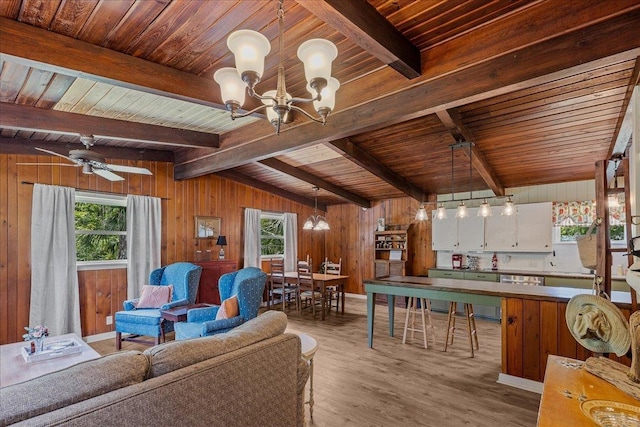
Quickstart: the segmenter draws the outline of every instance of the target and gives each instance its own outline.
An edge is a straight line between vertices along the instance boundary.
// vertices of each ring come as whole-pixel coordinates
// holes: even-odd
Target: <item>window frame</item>
[[[260,230],[260,260],[268,260],[274,258],[284,258],[285,242],[286,239],[284,225],[284,213],[276,213],[262,212],[260,215],[260,221],[261,225]],[[283,232],[282,236],[283,246],[283,254],[272,254],[262,255],[262,241],[263,237],[262,230],[262,219],[268,219],[281,220],[283,224]],[[272,236],[269,237],[273,238]]]
[[[106,205],[127,207],[127,197],[122,195],[76,191],[75,199],[75,203],[90,203]],[[95,270],[114,269],[126,269],[128,260],[113,260],[79,261],[76,258],[77,271]],[[124,232],[115,232],[107,234],[127,235],[126,229]],[[95,233],[91,232],[81,232],[81,234],[104,234],[99,232]],[[79,233],[74,224],[74,241],[75,235]]]

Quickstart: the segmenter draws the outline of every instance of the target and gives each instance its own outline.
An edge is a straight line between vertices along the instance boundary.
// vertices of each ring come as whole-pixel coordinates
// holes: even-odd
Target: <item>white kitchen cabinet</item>
[[[457,228],[458,244],[457,249],[461,251],[483,251],[485,246],[485,226],[484,217],[478,217],[477,214],[478,208],[467,208],[468,216],[457,221]]]
[[[436,210],[432,212],[432,250],[459,251],[534,252],[552,252],[552,206],[551,202],[516,205],[516,215],[506,216],[500,215],[500,209],[495,209],[494,215],[486,218],[477,217],[477,208],[468,209],[470,214],[467,218],[461,219],[455,218],[456,209],[447,209],[447,218],[443,220],[434,219]]]
[[[517,239],[516,234],[516,221],[517,215],[506,216],[500,215],[499,212],[495,212],[492,216],[486,217],[485,222],[485,251],[496,251],[503,252],[516,250]],[[499,211],[501,209],[494,209],[494,211]]]
[[[552,203],[542,203],[524,204],[517,207],[517,243],[516,250],[520,252],[552,252]]]
[[[458,243],[457,232],[457,218],[455,218],[455,209],[447,209],[447,218],[443,219],[435,219],[436,210],[432,211],[432,250],[446,250],[450,251],[457,250]]]

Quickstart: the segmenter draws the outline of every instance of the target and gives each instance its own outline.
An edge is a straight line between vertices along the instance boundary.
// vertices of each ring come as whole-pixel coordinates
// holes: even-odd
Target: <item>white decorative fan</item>
[[[146,168],[107,164],[103,155],[89,149],[94,144],[94,137],[91,135],[80,135],[80,141],[85,145],[86,149],[71,150],[67,156],[48,150],[36,147],[34,148],[40,151],[67,159],[75,164],[64,164],[56,163],[50,165],[81,167],[84,174],[95,174],[111,181],[121,181],[125,179],[113,172],[118,172],[151,175],[153,174]],[[42,163],[19,163],[22,165],[46,165]]]

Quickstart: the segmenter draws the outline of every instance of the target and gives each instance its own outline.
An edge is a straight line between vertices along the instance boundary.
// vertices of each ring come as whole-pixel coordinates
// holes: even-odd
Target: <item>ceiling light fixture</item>
[[[492,198],[507,198],[502,211],[502,215],[510,216],[516,213],[515,206],[512,200],[512,195],[485,197],[473,197],[472,182],[472,148],[475,144],[472,142],[460,142],[450,145],[451,151],[451,180],[452,190],[450,202],[454,202],[459,201],[455,217],[461,219],[469,216],[468,206],[464,202],[475,200],[482,200],[477,212],[477,216],[486,217],[493,215],[491,206],[487,199]],[[455,199],[455,192],[454,165],[454,150],[458,148],[469,148],[469,198],[463,199]],[[447,218],[447,211],[443,202],[438,202],[437,209],[434,218],[439,220],[443,220]]]
[[[428,214],[424,205],[422,202],[416,214],[415,219],[419,221],[428,220]]]
[[[233,119],[245,117],[265,108],[268,119],[279,134],[282,123],[291,122],[291,110],[298,111],[312,120],[325,125],[327,117],[335,107],[335,93],[340,86],[339,81],[331,76],[331,63],[337,56],[337,48],[332,42],[322,39],[310,39],[299,46],[297,53],[299,59],[303,62],[308,91],[314,97],[310,98],[292,98],[286,91],[284,67],[284,20],[283,0],[279,0],[277,12],[279,29],[278,38],[279,61],[278,66],[277,86],[275,91],[267,91],[262,96],[255,93],[255,86],[259,83],[264,71],[264,59],[270,50],[270,41],[263,35],[253,30],[240,30],[232,33],[227,40],[228,47],[234,55],[236,68],[227,67],[219,69],[214,75],[214,79],[220,86],[223,100]],[[261,100],[263,105],[245,113],[238,113],[245,99],[245,87],[250,96]],[[304,110],[294,105],[297,102],[313,102],[319,118],[314,117]]]
[[[303,230],[312,230],[316,231],[329,230],[330,227],[325,217],[317,214],[317,193],[320,187],[312,187],[315,192],[315,201],[314,214],[308,217],[303,226]]]

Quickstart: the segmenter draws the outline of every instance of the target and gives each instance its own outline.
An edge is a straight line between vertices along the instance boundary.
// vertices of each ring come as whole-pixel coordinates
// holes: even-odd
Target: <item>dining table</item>
[[[318,273],[313,273],[313,279],[314,283],[321,291],[323,296],[326,296],[327,287],[335,286],[341,290],[339,293],[341,300],[341,307],[342,305],[341,313],[344,314],[345,300],[345,285],[349,276],[341,275]],[[284,273],[285,281],[290,284],[296,284],[298,279],[298,275],[297,271],[290,271]],[[322,311],[321,319],[324,320],[326,308],[326,298],[323,298]]]

